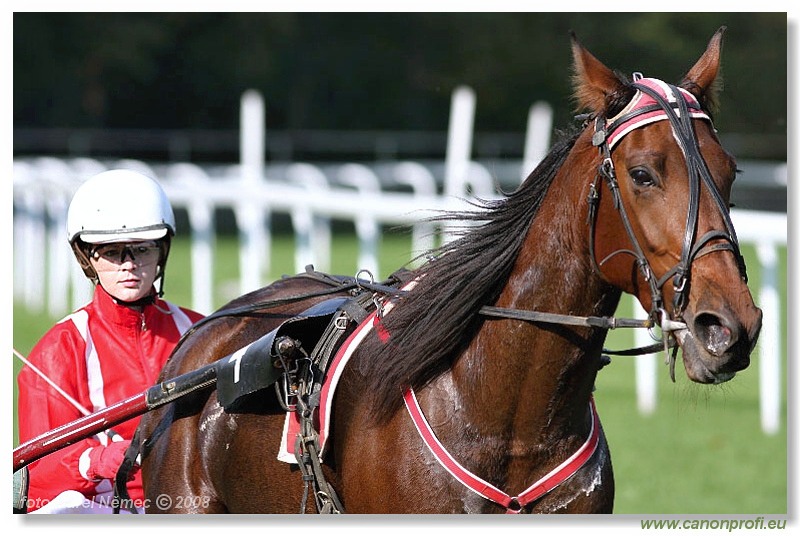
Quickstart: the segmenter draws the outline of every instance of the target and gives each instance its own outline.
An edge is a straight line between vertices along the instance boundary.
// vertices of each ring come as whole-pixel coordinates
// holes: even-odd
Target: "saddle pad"
[[[366,317],[348,337],[336,353],[330,365],[320,392],[320,402],[317,412],[315,425],[319,434],[319,454],[321,461],[324,457],[325,448],[329,430],[332,411],[332,406],[335,390],[344,369],[353,354],[365,337],[375,328],[379,330],[379,335],[383,339],[385,332],[381,334],[382,326],[376,310]],[[294,454],[294,450],[296,439],[301,430],[301,424],[295,412],[287,412],[280,446],[277,459],[284,462],[296,464],[297,460]],[[386,316],[394,305],[394,302],[384,303],[382,315]],[[410,281],[401,290],[409,290],[416,285],[416,281]]]
[[[330,366],[320,393],[320,402],[316,417],[316,425],[319,431],[319,456],[323,457],[329,428],[333,397],[337,385],[346,364],[362,341],[379,321],[376,312],[372,312],[350,335],[337,351]],[[301,425],[296,412],[287,412],[278,456],[279,460],[288,463],[298,463],[294,453],[295,441],[301,430]]]

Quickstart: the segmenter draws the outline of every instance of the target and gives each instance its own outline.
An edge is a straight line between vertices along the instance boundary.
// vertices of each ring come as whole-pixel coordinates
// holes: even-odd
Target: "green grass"
[[[666,365],[658,368],[657,399],[655,411],[650,415],[642,415],[637,411],[635,395],[635,368],[633,359],[618,357],[600,373],[595,396],[611,451],[617,489],[615,513],[642,514],[787,514],[787,475],[786,384],[782,386],[783,413],[780,432],[772,437],[761,432],[759,408],[758,365],[757,361],[730,382],[719,386],[704,386],[689,382],[679,362],[676,367],[676,384],[670,381]],[[619,348],[624,346],[609,341],[608,347]],[[781,370],[787,370],[785,358]],[[656,358],[662,363],[662,354]]]
[[[697,385],[687,380],[679,363],[676,369],[676,384],[670,382],[665,365],[659,366],[657,409],[652,415],[640,415],[636,406],[634,363],[631,358],[618,357],[600,373],[595,396],[611,451],[616,483],[615,512],[621,514],[787,514],[787,458],[786,381],[782,387],[783,409],[780,432],[773,436],[765,435],[760,428],[757,356],[751,366],[732,381],[715,387]],[[238,244],[234,238],[222,238],[217,241],[215,268],[215,307],[236,296],[238,270]],[[177,303],[189,305],[191,299],[189,270],[189,248],[187,240],[177,239],[174,246],[167,274],[166,298]],[[14,347],[26,355],[36,341],[57,319],[29,312],[15,303],[14,310],[13,335]],[[385,235],[381,247],[381,278],[411,258],[408,236]],[[352,236],[334,235],[331,272],[351,275],[356,273],[357,242]],[[294,271],[292,237],[274,236],[270,280]],[[786,252],[783,248],[780,277],[784,308],[782,328],[783,348],[782,371],[786,372]],[[634,345],[633,335],[627,330],[612,333],[605,346],[617,349]],[[759,288],[759,275],[753,251],[745,248],[752,288]],[[629,316],[630,302],[624,301],[617,315]],[[14,418],[14,445],[18,441]],[[16,383],[13,412],[16,417]],[[15,376],[20,364],[15,360]]]

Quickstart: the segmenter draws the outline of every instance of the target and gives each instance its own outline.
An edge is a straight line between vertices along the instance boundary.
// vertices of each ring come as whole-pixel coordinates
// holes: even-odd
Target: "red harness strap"
[[[412,389],[407,389],[404,394],[405,405],[421,437],[438,462],[455,478],[466,487],[477,494],[506,508],[508,514],[518,514],[527,505],[543,496],[577,472],[589,459],[595,451],[599,441],[600,424],[593,398],[590,399],[590,411],[592,415],[592,425],[588,439],[572,456],[518,495],[513,497],[467,470],[454,459],[438,439],[425,418]]]

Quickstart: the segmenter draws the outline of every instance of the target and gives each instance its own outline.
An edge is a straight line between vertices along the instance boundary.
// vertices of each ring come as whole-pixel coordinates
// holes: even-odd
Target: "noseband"
[[[692,119],[697,118],[712,121],[694,96],[685,90],[656,79],[644,78],[636,72],[632,86],[638,91],[629,104],[616,116],[610,119],[595,117],[595,131],[591,142],[599,148],[602,160],[595,178],[591,185],[589,197],[590,241],[591,259],[600,274],[600,267],[612,257],[620,253],[628,253],[635,257],[637,265],[649,287],[652,296],[651,319],[661,324],[663,330],[668,333],[683,325],[681,319],[687,304],[692,262],[698,258],[716,251],[730,251],[734,254],[742,279],[747,280],[746,270],[728,208],[712,177],[700,150]],[[689,185],[689,200],[680,261],[659,278],[656,277],[634,231],[622,201],[612,157],[613,148],[630,131],[664,119],[669,120],[673,134],[684,156],[687,166]],[[598,263],[595,256],[594,240],[597,209],[599,201],[599,181],[602,176],[612,193],[614,205],[619,213],[633,248],[615,251]],[[725,230],[711,230],[697,238],[701,181],[710,193],[723,219]],[[673,320],[663,307],[662,287],[671,279],[674,287]],[[724,241],[709,245],[714,240]]]

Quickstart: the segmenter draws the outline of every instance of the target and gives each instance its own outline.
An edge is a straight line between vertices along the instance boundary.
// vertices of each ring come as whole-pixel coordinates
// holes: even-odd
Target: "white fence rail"
[[[204,313],[213,311],[215,211],[220,208],[232,209],[240,232],[240,294],[262,286],[269,275],[270,228],[268,223],[271,213],[289,213],[296,237],[295,271],[302,271],[307,263],[328,270],[330,259],[330,219],[353,221],[359,243],[358,265],[381,277],[394,267],[380,267],[377,249],[380,224],[413,224],[412,249],[418,253],[430,249],[431,232],[423,220],[437,211],[469,208],[459,198],[437,195],[433,171],[419,163],[403,162],[374,168],[358,164],[346,164],[325,169],[301,162],[265,171],[281,179],[260,182],[244,179],[238,166],[231,166],[215,177],[194,164],[174,164],[152,171],[143,162],[112,162],[109,167],[139,168],[160,179],[174,207],[186,210],[191,227],[192,307]],[[64,221],[69,199],[80,180],[106,167],[98,162],[83,159],[68,161],[45,158],[14,162],[14,296],[32,309],[58,316],[87,302],[92,290],[67,247]],[[779,213],[732,210],[732,215],[741,243],[754,244],[761,270],[761,287],[755,290],[765,318],[758,348],[759,355],[762,426],[767,433],[778,432],[780,419],[782,341],[779,324],[786,306],[780,303],[778,251],[786,244],[787,216]],[[641,412],[653,412],[656,401],[656,355],[637,358],[637,397]],[[465,184],[479,184],[489,172],[474,161],[467,168]],[[412,192],[384,191],[380,186],[390,180],[413,187]]]
[[[421,221],[438,211],[468,208],[461,197],[495,195],[493,173],[470,158],[472,119],[474,112],[474,94],[467,88],[458,88],[454,94],[447,154],[444,163],[401,162],[370,165],[350,164],[321,167],[301,162],[266,166],[263,161],[264,124],[257,120],[264,107],[257,94],[247,93],[243,99],[242,138],[256,142],[242,148],[242,164],[210,168],[184,163],[151,166],[139,161],[102,162],[86,158],[60,159],[45,157],[15,160],[13,168],[14,227],[14,297],[33,311],[45,311],[56,317],[84,304],[91,297],[91,289],[76,262],[72,262],[65,231],[66,209],[74,191],[83,180],[105,169],[121,167],[139,169],[160,180],[175,209],[186,209],[191,230],[192,308],[204,313],[213,311],[215,211],[223,207],[233,211],[240,238],[240,294],[266,284],[270,272],[271,214],[289,214],[296,240],[295,268],[299,273],[308,263],[326,271],[330,263],[331,219],[352,221],[359,241],[358,265],[380,277],[386,275],[378,262],[377,249],[380,224],[413,224],[412,251],[423,252],[431,247],[431,224]],[[735,210],[731,213],[741,242],[755,245],[761,269],[761,288],[753,289],[764,312],[764,324],[758,348],[762,421],[765,433],[778,432],[780,419],[782,345],[780,327],[786,304],[780,304],[778,252],[787,242],[787,219],[785,214]],[[549,143],[551,113],[545,104],[536,104],[531,108],[524,159],[514,163],[519,177],[524,177],[542,157]],[[637,394],[640,411],[647,413],[655,409],[655,355],[637,358]],[[444,184],[444,195],[437,195],[437,183]]]

